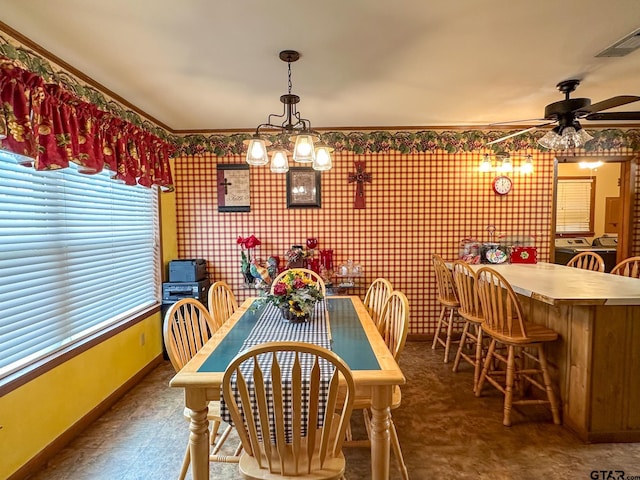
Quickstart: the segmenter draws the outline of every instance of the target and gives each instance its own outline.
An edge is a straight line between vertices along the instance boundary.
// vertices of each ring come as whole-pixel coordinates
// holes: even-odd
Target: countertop
[[[606,273],[597,272],[561,265],[546,263],[528,264],[470,265],[475,271],[483,267],[489,267],[495,269],[509,282],[516,293],[553,305],[569,303],[583,305],[640,305],[640,280]]]

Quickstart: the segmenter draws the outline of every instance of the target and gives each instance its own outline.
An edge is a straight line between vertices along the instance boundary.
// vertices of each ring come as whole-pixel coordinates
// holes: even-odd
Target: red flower
[[[297,277],[296,277],[293,282],[293,287],[296,289],[300,289],[305,288],[306,284],[305,283],[301,278]]]
[[[273,294],[277,296],[283,296],[287,294],[287,287],[285,283],[281,282],[278,282],[273,288]]]
[[[237,238],[237,244],[243,246],[244,246],[244,245],[245,239],[244,241],[243,237],[239,236]]]
[[[243,243],[245,248],[250,249],[254,248],[257,246],[261,245],[261,241],[253,235],[251,235],[251,236],[244,239]]]

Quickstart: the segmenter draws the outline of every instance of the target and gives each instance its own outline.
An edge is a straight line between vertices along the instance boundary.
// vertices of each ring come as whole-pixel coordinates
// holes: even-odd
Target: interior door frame
[[[637,166],[636,155],[612,156],[593,156],[583,155],[579,156],[557,155],[554,159],[552,217],[550,244],[550,260],[552,264],[555,260],[556,217],[557,201],[558,169],[559,163],[577,163],[581,161],[601,161],[607,163],[620,163],[620,196],[622,200],[621,228],[618,234],[617,263],[629,257],[631,252],[633,229],[633,217],[635,201],[635,182]]]

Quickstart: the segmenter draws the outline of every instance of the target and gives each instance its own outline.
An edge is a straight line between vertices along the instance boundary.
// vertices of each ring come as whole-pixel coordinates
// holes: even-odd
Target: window
[[[589,177],[559,177],[557,188],[556,229],[556,234],[571,235],[590,236],[594,236],[594,215],[595,193],[595,178]]]
[[[73,168],[55,171],[41,172],[15,164],[7,154],[0,153],[0,380],[34,362],[39,361],[157,303],[160,257],[157,194],[154,189],[128,186],[114,182],[107,171],[94,175],[82,175]]]

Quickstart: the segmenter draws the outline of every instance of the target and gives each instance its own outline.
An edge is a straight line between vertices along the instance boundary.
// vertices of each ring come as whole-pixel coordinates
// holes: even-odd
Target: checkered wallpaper
[[[510,194],[500,197],[492,191],[491,182],[497,173],[478,173],[480,153],[439,154],[414,154],[386,153],[357,155],[349,152],[335,154],[333,170],[322,173],[321,189],[322,209],[286,209],[286,175],[271,173],[268,167],[250,167],[251,212],[245,213],[217,213],[216,163],[244,163],[243,156],[222,158],[204,155],[177,159],[175,165],[178,255],[182,258],[203,258],[207,260],[209,277],[212,281],[222,279],[230,284],[240,301],[255,293],[243,285],[240,270],[240,250],[236,243],[237,236],[256,235],[262,242],[257,254],[264,260],[271,255],[282,256],[292,244],[304,244],[307,237],[318,237],[320,248],[333,248],[336,267],[350,258],[360,263],[366,272],[353,292],[363,296],[369,283],[378,276],[385,277],[406,294],[410,302],[410,334],[433,334],[439,309],[436,301],[431,255],[436,252],[448,260],[457,258],[459,244],[462,239],[471,237],[483,241],[489,241],[487,226],[495,224],[497,235],[530,235],[535,237],[539,261],[548,261],[552,212],[553,154],[531,151],[534,158],[535,172],[529,176],[513,172],[514,187]],[[364,185],[366,209],[353,209],[355,184],[348,184],[348,174],[355,172],[355,160],[367,162],[365,171],[372,174],[373,183]],[[640,174],[636,180],[637,189],[636,218],[640,218]],[[635,232],[637,254],[640,229],[636,221]]]

